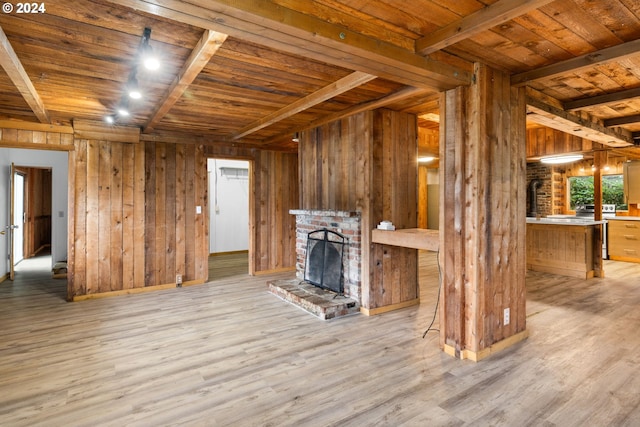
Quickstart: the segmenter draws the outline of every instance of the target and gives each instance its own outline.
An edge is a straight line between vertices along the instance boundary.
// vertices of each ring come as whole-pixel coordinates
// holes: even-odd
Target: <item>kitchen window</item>
[[[594,204],[594,191],[593,176],[575,176],[568,178],[569,206],[571,210],[575,210],[577,205],[590,204]],[[629,209],[624,199],[623,174],[615,174],[613,175],[602,175],[602,182],[603,204],[616,204],[616,211]]]

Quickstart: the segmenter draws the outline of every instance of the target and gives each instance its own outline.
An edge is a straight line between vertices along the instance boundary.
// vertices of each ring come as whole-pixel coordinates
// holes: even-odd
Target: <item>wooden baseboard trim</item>
[[[284,267],[282,268],[255,272],[251,275],[258,276],[273,274],[285,272],[295,271],[297,269],[294,267]]]
[[[524,340],[528,337],[528,330],[525,330],[496,343],[478,352],[467,350],[460,351],[459,357],[461,360],[468,359],[477,362],[493,354],[503,350]],[[447,354],[453,357],[457,357],[456,352],[454,347],[445,344],[443,350]]]
[[[415,299],[399,303],[389,305],[381,307],[373,308],[369,309],[369,308],[360,307],[360,312],[368,316],[376,315],[412,306],[420,304],[420,298]]]
[[[223,256],[227,255],[242,254],[248,254],[248,250],[240,250],[238,251],[233,251],[221,252],[211,253],[210,252],[209,257]]]
[[[171,284],[166,284],[137,288],[127,289],[93,294],[73,296],[72,301],[74,302],[86,300],[104,298],[125,295],[144,293],[154,291],[170,289],[177,287],[175,283],[169,283]],[[183,282],[182,287],[197,285],[205,283],[205,281],[201,279],[191,281]]]
[[[620,256],[614,255],[610,255],[609,258],[611,260],[619,261],[628,262],[640,263],[640,258],[634,257]]]
[[[2,283],[3,282],[9,278],[9,273],[6,274],[2,276],[0,276],[0,283]]]

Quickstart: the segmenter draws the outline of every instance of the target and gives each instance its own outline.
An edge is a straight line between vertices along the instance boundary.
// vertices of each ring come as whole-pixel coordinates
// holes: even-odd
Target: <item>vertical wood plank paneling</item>
[[[298,178],[298,170],[299,160],[297,154],[265,151],[259,151],[251,154],[253,161],[251,165],[251,177],[252,189],[250,201],[252,225],[251,229],[250,250],[252,257],[250,264],[250,275],[259,272],[274,271],[293,268],[296,262],[295,245],[295,217],[289,214],[289,210],[299,208],[299,204],[302,197],[299,189],[301,182]],[[306,168],[306,162],[302,162],[300,167]],[[308,151],[312,158],[314,151]],[[310,200],[307,194],[304,199]]]
[[[185,230],[187,236],[195,236],[196,220],[195,206],[196,188],[196,181],[194,173],[188,173],[186,183]],[[182,280],[194,280],[196,277],[196,245],[195,238],[191,239],[187,238],[185,245],[185,276]],[[187,171],[195,171],[196,165],[196,150],[194,145],[187,145],[185,148],[185,163]]]
[[[417,223],[419,228],[428,228],[428,220],[427,222],[428,214],[428,207],[427,203],[428,193],[428,168],[423,165],[419,165],[418,170],[418,214]]]
[[[73,230],[73,234],[69,236],[73,244],[73,252],[70,252],[69,259],[71,262],[68,266],[69,270],[68,275],[71,279],[68,284],[68,296],[70,299],[79,294],[87,294],[87,216],[88,218],[87,196],[88,180],[87,182],[88,165],[87,161],[88,145],[86,140],[76,140],[74,154],[70,158],[70,167],[74,172],[75,176],[74,180],[69,182],[73,185],[69,192],[74,194],[72,208],[69,213],[72,218]]]
[[[98,285],[99,292],[107,292],[111,291],[111,232],[111,191],[110,187],[111,183],[111,147],[109,143],[105,141],[99,141],[98,145],[99,149],[98,194],[98,254],[99,258],[98,273]]]
[[[176,229],[177,225],[176,210],[177,199],[176,188],[176,149],[175,144],[166,144],[166,164],[165,187],[165,195],[166,199],[165,208],[166,232],[165,236],[164,251],[165,276],[162,283],[174,283],[176,276]]]
[[[176,199],[175,214],[176,222],[175,269],[176,274],[185,275],[186,231],[185,216],[186,202],[185,198],[186,192],[186,172],[185,145],[176,145],[176,190]]]
[[[512,335],[526,329],[526,245],[521,243],[526,241],[526,222],[522,219],[526,217],[526,153],[527,149],[526,132],[526,96],[524,87],[511,88],[511,133],[510,138],[511,158],[514,163],[515,179],[512,180],[512,199],[517,205],[512,211],[512,215],[510,219],[510,224],[518,224],[517,230],[510,243],[512,257],[509,261],[518,265],[524,265],[525,267],[516,267],[511,269],[510,283],[514,286],[509,304],[514,307],[512,315],[512,326],[508,334]]]
[[[196,228],[195,232],[196,248],[196,279],[205,281],[208,276],[208,224],[206,210],[208,205],[207,160],[204,154],[202,145],[195,148],[196,167],[195,171],[196,187],[196,200],[201,212],[196,218]]]
[[[99,244],[99,200],[98,196],[99,192],[99,142],[91,140],[87,144],[87,188],[86,195],[87,199],[86,206],[86,239],[87,243],[86,250],[86,285],[85,290],[87,294],[100,292],[99,281],[99,270],[98,266],[99,256],[98,248]]]
[[[167,269],[165,255],[167,226],[166,217],[167,200],[166,195],[166,143],[156,143],[155,174],[155,195],[156,199],[155,208],[155,217],[156,221],[155,234],[155,256],[154,258],[155,264],[154,268],[156,277],[156,283],[162,284],[167,283]]]
[[[158,283],[156,271],[156,197],[156,144],[150,142],[145,144],[145,228],[144,232],[145,242],[145,284]]]
[[[123,214],[123,179],[122,175],[123,165],[123,144],[119,143],[110,143],[111,172],[110,183],[110,214],[111,216],[109,230],[110,228],[110,290],[119,290],[124,288],[124,283],[123,276],[124,266]]]
[[[146,160],[145,152],[146,148],[144,143],[134,144],[134,178],[133,211],[134,216],[133,233],[134,237],[133,242],[133,252],[132,256],[134,269],[133,276],[133,284],[136,288],[145,286],[145,269],[147,264],[146,257],[145,209],[148,198],[145,192]]]
[[[77,172],[76,168],[77,160],[77,146],[73,145],[75,149],[69,152],[68,159],[68,186],[67,190],[68,204],[69,208],[67,212],[68,216],[67,255],[67,299],[71,301],[75,293],[75,268],[77,231],[76,229],[77,225],[76,214],[77,197],[76,190],[74,186],[77,178]],[[0,139],[1,137],[1,128],[0,130]]]
[[[134,248],[135,242],[135,201],[134,197],[135,191],[135,146],[132,144],[122,144],[122,167],[121,171],[122,181],[122,260],[122,289],[130,289],[135,287],[135,265],[141,263],[141,260],[137,259]]]
[[[466,257],[464,241],[461,237],[462,230],[464,198],[462,173],[464,165],[460,151],[468,142],[466,111],[464,101],[467,97],[468,89],[460,87],[441,94],[441,118],[445,118],[440,122],[440,162],[439,179],[441,188],[440,193],[440,255],[443,283],[440,304],[440,341],[442,346],[447,345],[454,349],[457,358],[463,349],[464,335],[464,309],[465,303],[463,267],[460,261]]]

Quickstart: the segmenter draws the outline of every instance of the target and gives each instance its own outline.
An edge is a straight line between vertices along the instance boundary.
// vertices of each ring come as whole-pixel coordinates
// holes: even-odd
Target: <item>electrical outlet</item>
[[[182,276],[183,275],[180,274],[176,275],[176,283],[177,287],[181,287],[182,283]]]
[[[510,321],[510,308],[506,308],[504,309],[503,322],[504,326],[509,325]]]

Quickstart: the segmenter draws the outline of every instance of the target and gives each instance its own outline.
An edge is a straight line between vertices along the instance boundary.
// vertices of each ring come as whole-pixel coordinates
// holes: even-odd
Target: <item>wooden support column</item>
[[[607,165],[608,157],[608,152],[605,150],[596,150],[594,153],[594,174],[593,178],[594,182],[594,220],[598,221],[602,221],[602,207],[603,203],[602,182],[602,170]],[[595,277],[604,277],[604,269],[603,265],[602,252],[603,237],[602,232],[602,224],[596,227],[597,231],[594,236],[593,243],[594,256],[593,267]]]
[[[526,169],[525,118],[526,114],[525,93],[522,89],[511,87],[509,76],[476,63],[474,83],[469,87],[460,87],[443,93],[441,98],[440,151],[440,260],[443,273],[440,319],[440,340],[444,351],[456,357],[477,360],[526,338],[525,285],[526,263],[525,239],[526,233]],[[508,308],[509,323],[505,324],[505,312]]]

